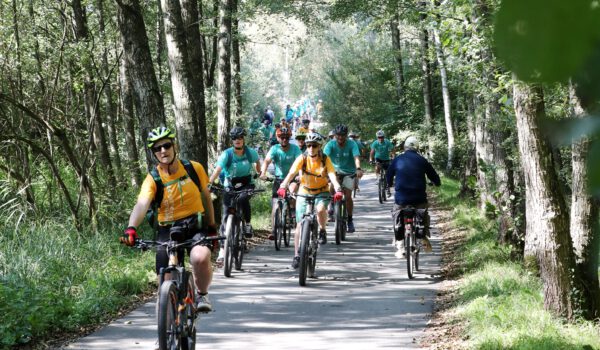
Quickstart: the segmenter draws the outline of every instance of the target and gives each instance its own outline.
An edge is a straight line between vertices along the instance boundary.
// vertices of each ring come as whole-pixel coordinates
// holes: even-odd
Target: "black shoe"
[[[347,224],[347,231],[348,233],[352,233],[355,232],[355,228],[353,222],[351,221],[350,220]]]
[[[293,269],[298,269],[300,261],[300,257],[299,256],[295,256],[293,259],[292,265],[291,265]]]
[[[319,243],[323,245],[327,243],[327,234],[326,230],[320,230],[319,235]]]
[[[251,225],[249,224],[245,224],[243,228],[243,234],[245,238],[249,239],[253,237],[253,229]]]

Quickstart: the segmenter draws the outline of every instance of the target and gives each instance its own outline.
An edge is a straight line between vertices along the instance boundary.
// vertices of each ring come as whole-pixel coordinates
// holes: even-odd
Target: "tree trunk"
[[[125,143],[127,151],[128,167],[131,178],[131,185],[138,189],[141,185],[141,174],[139,166],[138,150],[137,147],[135,133],[135,117],[133,99],[133,93],[129,75],[130,67],[127,66],[127,61],[123,55],[120,59],[120,78],[121,104],[124,126]]]
[[[219,13],[219,38],[218,45],[219,65],[217,85],[217,91],[218,111],[217,115],[218,121],[218,133],[219,139],[217,149],[219,154],[228,148],[229,142],[230,118],[230,110],[231,70],[230,66],[231,30],[231,0],[220,0]]]
[[[200,34],[199,25],[198,0],[181,0],[182,17],[186,34],[190,71],[192,75],[192,97],[197,105],[199,114],[195,117],[198,127],[199,156],[198,160],[203,164],[207,164],[208,160],[208,147],[207,134],[206,111],[204,88],[204,73],[203,69],[204,63],[204,59],[202,49],[202,39]]]
[[[113,97],[112,86],[110,82],[111,75],[111,71],[109,68],[107,44],[105,38],[104,7],[104,0],[97,0],[97,6],[99,14],[99,29],[104,47],[102,55],[102,70],[106,80],[108,81],[104,87],[104,93],[106,101],[106,110],[109,144],[112,155],[112,159],[115,161],[116,173],[121,174],[121,161],[117,139],[117,130],[116,126],[117,120],[117,112]]]
[[[600,289],[598,277],[598,268],[600,252],[600,238],[598,227],[598,204],[589,193],[587,164],[590,141],[587,136],[572,144],[572,180],[571,217],[570,231],[575,254],[576,264],[584,285],[583,294],[583,304],[584,316],[588,319],[597,319],[600,315]],[[575,84],[570,84],[569,90],[572,113],[575,118],[580,118],[586,115],[586,109],[582,104],[581,99],[577,97]]]
[[[424,109],[425,113],[424,118],[425,130],[427,134],[433,133],[432,123],[433,121],[433,108],[432,89],[431,68],[431,64],[429,56],[429,34],[427,29],[423,28],[420,32],[420,44],[421,66],[423,77],[423,93]],[[433,153],[431,140],[428,140],[427,154],[430,159],[433,157]],[[423,10],[420,19],[422,23],[426,20],[426,16],[424,9]],[[421,7],[425,6],[422,2]]]
[[[155,33],[156,41],[156,62],[158,77],[158,81],[162,83],[163,81],[163,62],[165,47],[164,18],[163,20],[164,15],[162,10],[161,1],[156,1],[157,9],[157,13]]]
[[[241,66],[240,51],[239,38],[240,34],[239,32],[238,5],[238,0],[232,0],[232,26],[231,30],[232,34],[232,67],[233,93],[235,104],[235,120],[239,120],[242,116],[243,113],[242,108],[241,73]]]
[[[161,4],[164,15],[165,42],[167,49],[171,80],[172,91],[174,103],[174,114],[178,137],[178,142],[181,156],[186,159],[200,159],[197,117],[200,113],[197,100],[197,96],[193,96],[194,88],[192,82],[193,78],[190,67],[190,60],[188,56],[187,40],[184,27],[179,0],[161,0]]]
[[[446,171],[451,171],[453,167],[454,149],[455,140],[454,135],[451,112],[451,102],[447,78],[445,59],[442,46],[439,35],[438,29],[433,29],[434,43],[437,58],[441,77],[444,112],[445,122],[447,134],[448,157]]]
[[[213,87],[215,82],[215,72],[217,63],[217,59],[219,56],[219,51],[218,47],[220,40],[220,34],[217,35],[212,37],[212,48],[210,58],[210,62],[207,77],[206,83],[206,87],[209,88]],[[220,13],[220,0],[213,0],[213,25],[215,29],[220,27],[220,15],[216,15]],[[220,29],[217,31],[220,33]]]
[[[574,290],[581,290],[572,272],[575,268],[571,239],[569,235],[569,218],[554,168],[549,143],[539,129],[539,121],[545,114],[542,87],[535,85],[527,85],[521,82],[515,82],[513,89],[514,106],[516,115],[520,154],[525,174],[526,196],[526,220],[525,257],[526,261],[536,261],[543,284],[544,306],[547,310],[572,319],[578,306],[574,299]]]
[[[154,127],[165,124],[165,116],[163,103],[151,58],[149,46],[139,0],[115,0],[117,4],[118,22],[124,49],[123,56],[130,68],[129,75],[133,89],[136,112],[139,117],[140,138],[145,146],[148,133]],[[149,170],[154,160],[151,152],[145,147],[147,164]]]
[[[404,87],[403,66],[401,48],[400,34],[399,25],[400,22],[398,13],[396,13],[390,23],[391,34],[392,42],[392,47],[394,52],[394,56],[396,63],[395,67],[396,89],[398,104],[400,111],[402,111],[404,102],[404,93],[403,91]]]

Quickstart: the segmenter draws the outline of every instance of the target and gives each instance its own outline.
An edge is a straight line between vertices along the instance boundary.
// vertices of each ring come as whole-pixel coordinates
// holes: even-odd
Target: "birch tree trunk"
[[[218,134],[219,138],[217,148],[219,154],[227,148],[228,148],[229,142],[230,118],[230,113],[231,69],[230,63],[231,35],[231,0],[220,0],[219,13],[219,30],[218,51],[219,63],[218,68],[217,91],[218,111],[217,115],[218,121]]]
[[[439,67],[442,86],[442,92],[444,109],[445,125],[446,125],[447,137],[448,157],[446,170],[449,171],[453,169],[454,148],[455,142],[452,119],[451,112],[451,102],[447,78],[447,73],[444,54],[439,35],[438,29],[433,29],[434,43],[437,58]]]
[[[548,310],[571,319],[578,306],[573,297],[575,289],[581,290],[573,273],[575,266],[571,240],[569,233],[569,218],[554,168],[549,143],[539,129],[539,121],[545,114],[542,87],[534,85],[527,85],[521,82],[515,82],[513,89],[514,106],[516,115],[520,155],[524,169],[526,190],[526,222],[525,255],[526,261],[536,261],[543,284],[544,307]]]
[[[232,26],[231,31],[232,35],[231,39],[232,43],[232,71],[233,75],[232,79],[233,83],[233,93],[235,105],[235,120],[239,120],[242,116],[242,102],[241,79],[241,61],[240,57],[239,28],[238,10],[239,2],[238,0],[232,0]]]
[[[392,42],[392,46],[394,53],[395,62],[396,94],[397,92],[398,105],[401,111],[403,109],[404,99],[404,78],[402,57],[400,35],[399,25],[400,21],[398,13],[396,13],[393,18],[390,22],[390,26]]]

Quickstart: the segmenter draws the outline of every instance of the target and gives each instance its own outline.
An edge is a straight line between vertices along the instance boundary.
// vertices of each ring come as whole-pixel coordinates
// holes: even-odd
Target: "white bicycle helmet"
[[[377,130],[376,136],[377,138],[381,137],[385,137],[385,134],[383,130],[379,130],[378,132]]]
[[[322,138],[320,134],[312,132],[310,132],[306,137],[305,143],[318,143],[319,145],[322,144],[323,139]]]

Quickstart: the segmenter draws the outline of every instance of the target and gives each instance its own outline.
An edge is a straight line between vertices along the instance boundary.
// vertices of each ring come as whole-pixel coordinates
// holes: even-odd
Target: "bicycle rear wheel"
[[[413,252],[414,238],[412,230],[412,228],[407,228],[405,234],[405,244],[407,264],[407,272],[409,279],[415,278],[414,277],[414,256]]]
[[[234,251],[236,230],[235,215],[229,215],[226,222],[226,228],[225,233],[227,238],[225,244],[224,274],[227,277],[231,277],[231,272],[234,260]]]
[[[384,193],[385,189],[382,186],[382,181],[381,176],[378,181],[378,197],[380,204],[383,204],[384,198]]]
[[[182,313],[181,323],[183,327],[183,332],[181,342],[181,350],[195,350],[197,330],[196,330],[195,321],[196,317],[194,308],[195,304],[195,287],[192,274],[185,270],[183,277],[183,284],[185,287],[183,298],[185,308]]]
[[[243,237],[242,230],[242,225],[237,225],[236,227],[235,240],[234,252],[235,270],[241,270],[244,255],[246,246],[246,241]]]
[[[307,219],[303,219],[301,226],[301,235],[299,251],[300,258],[299,269],[299,282],[300,286],[305,286],[308,269],[309,261],[309,251],[310,243],[311,227],[310,223]]]
[[[180,334],[177,323],[178,314],[178,297],[177,288],[174,282],[169,280],[163,282],[160,288],[158,308],[158,331],[159,349],[164,350],[179,349],[181,345],[180,338],[179,340]]]
[[[281,214],[282,212],[281,208],[278,207],[275,212],[274,217],[274,221],[273,225],[272,232],[274,236],[274,242],[275,248],[278,252],[280,250],[281,242],[283,234],[282,225],[282,218]]]

